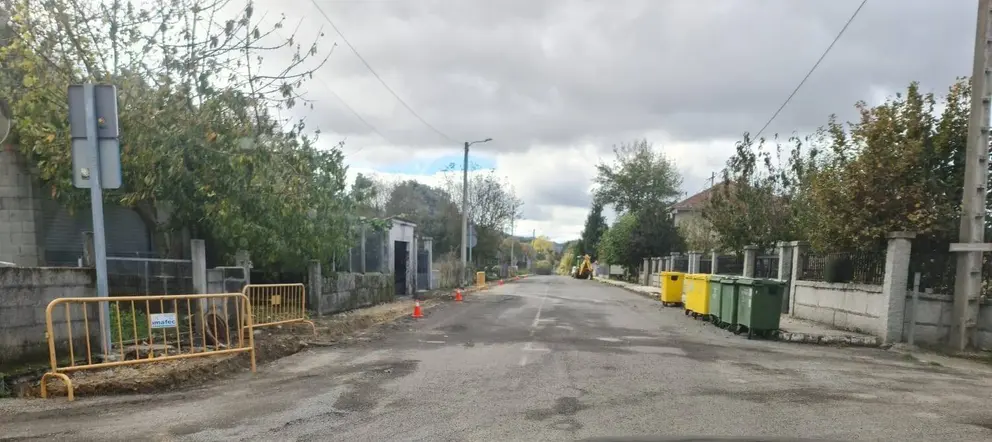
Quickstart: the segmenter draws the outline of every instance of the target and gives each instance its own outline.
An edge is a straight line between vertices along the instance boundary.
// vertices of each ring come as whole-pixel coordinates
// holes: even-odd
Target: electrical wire
[[[756,134],[750,139],[754,140],[759,139],[760,135],[764,132],[797,93],[811,76],[839,40],[862,9],[866,4],[868,0],[863,0],[828,46],[805,76],[788,97]]]
[[[429,123],[422,117],[397,94],[381,77],[364,58],[351,43],[319,5],[316,0],[310,0],[311,2],[336,33],[340,36],[342,40],[358,58],[369,71],[391,95],[416,118],[429,129],[448,141],[455,142],[453,139]]]

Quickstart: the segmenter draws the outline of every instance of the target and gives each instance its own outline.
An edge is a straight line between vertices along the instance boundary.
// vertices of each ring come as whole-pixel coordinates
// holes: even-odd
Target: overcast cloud
[[[487,158],[499,174],[507,177],[525,202],[525,219],[517,223],[517,233],[536,231],[561,241],[577,237],[587,212],[595,162],[610,159],[612,145],[643,136],[676,160],[684,176],[684,191],[690,195],[702,189],[710,174],[720,169],[742,132],[758,130],[806,73],[861,1],[853,0],[316,0],[349,40],[394,91],[450,141],[426,127],[386,91],[307,0],[263,0],[258,9],[302,21],[301,34],[312,34],[324,26],[323,50],[339,43],[329,62],[305,88],[316,109],[303,113],[312,128],[320,128],[327,146],[343,138],[352,173],[391,170],[389,175],[436,183],[438,167],[423,166],[459,155],[461,141],[493,137],[494,142],[473,146],[472,155]],[[806,133],[822,125],[831,112],[850,119],[856,100],[877,102],[917,79],[926,90],[943,91],[955,78],[971,74],[976,0],[871,0],[814,75],[765,133]],[[384,136],[376,135],[336,98],[335,94]]]

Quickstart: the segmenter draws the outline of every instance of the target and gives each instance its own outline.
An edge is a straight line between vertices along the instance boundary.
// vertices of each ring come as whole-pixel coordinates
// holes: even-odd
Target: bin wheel
[[[731,326],[731,329],[735,335],[739,335],[743,332],[742,327],[743,326],[737,325],[733,325],[735,326]]]
[[[747,339],[750,340],[752,339],[754,334],[752,329],[749,328],[748,331],[747,335]]]
[[[687,316],[691,315],[690,314],[690,310],[686,309],[685,308],[684,313]]]

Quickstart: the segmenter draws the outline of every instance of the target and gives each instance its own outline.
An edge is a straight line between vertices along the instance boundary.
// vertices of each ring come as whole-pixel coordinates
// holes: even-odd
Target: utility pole
[[[990,58],[992,47],[992,35],[990,31],[990,0],[979,0],[973,67],[970,116],[966,152],[959,243],[951,244],[950,251],[959,253],[957,258],[952,326],[949,345],[959,351],[975,343],[974,328],[977,323],[982,283],[982,265],[984,252],[992,251],[992,244],[985,243],[986,200],[988,175],[990,105]]]
[[[464,144],[463,182],[462,194],[462,204],[461,249],[460,257],[463,269],[462,276],[463,286],[467,278],[468,270],[467,253],[468,245],[467,232],[468,226],[468,193],[467,189],[468,181],[467,176],[469,149],[470,143],[466,141]]]
[[[467,175],[468,167],[469,147],[473,144],[490,142],[493,138],[487,138],[484,140],[468,142],[464,142],[463,184],[462,193],[462,219],[461,252],[460,256],[463,269],[463,284],[467,282],[468,272],[468,258],[467,254],[469,249],[468,236],[468,179]]]

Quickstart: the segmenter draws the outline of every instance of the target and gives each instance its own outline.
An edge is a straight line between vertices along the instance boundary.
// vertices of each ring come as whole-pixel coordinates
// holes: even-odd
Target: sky
[[[359,173],[373,173],[385,179],[413,179],[434,185],[448,166],[460,167],[463,142],[492,138],[491,142],[472,145],[471,163],[505,177],[524,203],[522,218],[515,223],[515,233],[545,235],[558,242],[578,238],[588,211],[596,163],[611,160],[613,145],[644,138],[675,161],[683,176],[683,192],[688,196],[704,189],[710,176],[720,170],[743,132],[756,133],[796,87],[857,8],[859,0],[314,0],[341,33],[335,31],[310,0],[262,0],[255,4],[268,17],[286,16],[286,30],[298,27],[299,37],[313,37],[322,32],[318,51],[332,55],[302,88],[314,107],[292,111],[320,132],[321,143],[329,148],[342,140],[351,179]],[[869,0],[839,41],[764,134],[809,134],[835,113],[843,120],[855,119],[854,102],[878,103],[918,80],[925,91],[943,92],[956,78],[971,74],[977,0]]]

